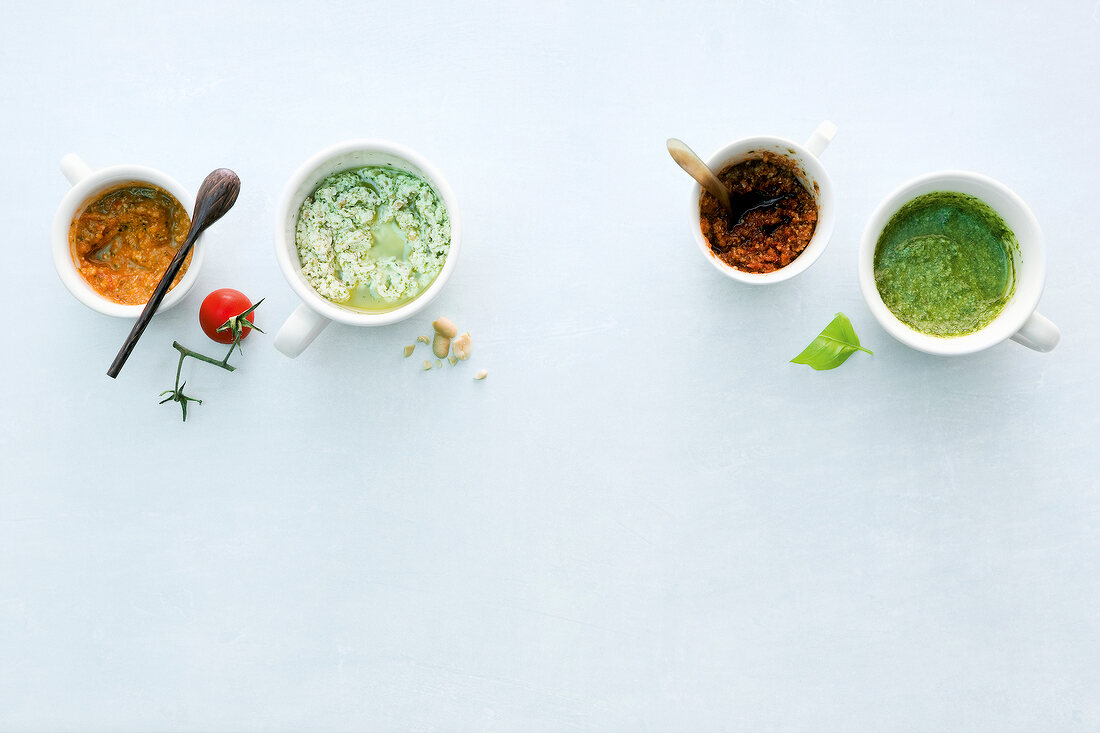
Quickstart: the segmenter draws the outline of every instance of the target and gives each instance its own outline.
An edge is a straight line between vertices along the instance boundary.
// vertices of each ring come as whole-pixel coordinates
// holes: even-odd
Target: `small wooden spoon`
[[[705,189],[715,197],[726,211],[728,224],[731,229],[741,223],[748,212],[771,206],[786,198],[786,195],[770,196],[754,191],[732,196],[729,190],[705,163],[684,142],[671,137],[666,144],[669,152],[677,164],[687,172]]]
[[[703,160],[681,140],[674,138],[669,138],[666,143],[668,151],[676,163],[699,183],[705,189],[713,195],[726,210],[732,219],[734,214],[728,189],[709,168]]]
[[[198,191],[194,214],[185,240],[168,267],[127,338],[107,371],[108,376],[116,378],[169,289],[199,235],[232,208],[240,191],[240,180],[232,170],[222,168],[214,171],[205,178]]]

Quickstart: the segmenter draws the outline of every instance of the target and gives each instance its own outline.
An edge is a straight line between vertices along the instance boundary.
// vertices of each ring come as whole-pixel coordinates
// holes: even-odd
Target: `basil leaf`
[[[806,349],[791,360],[792,363],[807,365],[816,370],[831,370],[841,365],[857,350],[872,354],[868,349],[863,348],[849,318],[844,313],[837,313],[834,318]]]

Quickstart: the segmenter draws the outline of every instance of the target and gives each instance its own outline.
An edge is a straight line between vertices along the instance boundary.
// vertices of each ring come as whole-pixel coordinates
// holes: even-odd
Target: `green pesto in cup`
[[[1014,233],[990,206],[976,197],[956,192],[940,191],[922,195],[905,204],[890,219],[877,240],[874,261],[874,275],[877,289],[884,303],[897,318],[916,331],[939,337],[956,337],[979,331],[996,319],[1015,292],[1014,253],[1020,250]]]

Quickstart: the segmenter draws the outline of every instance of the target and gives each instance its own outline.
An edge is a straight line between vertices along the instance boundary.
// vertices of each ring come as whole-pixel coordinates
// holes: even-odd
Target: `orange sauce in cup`
[[[82,277],[96,292],[114,302],[129,305],[141,305],[147,302],[183,242],[190,227],[190,219],[185,209],[170,193],[151,184],[135,181],[107,189],[83,208],[72,222],[69,236],[70,248],[76,268]],[[191,258],[190,252],[171,287],[177,285],[189,266]]]

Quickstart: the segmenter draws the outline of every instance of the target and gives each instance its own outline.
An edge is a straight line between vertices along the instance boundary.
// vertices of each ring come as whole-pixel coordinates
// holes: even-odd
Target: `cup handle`
[[[62,172],[72,185],[75,185],[92,173],[91,168],[76,154],[71,153],[64,156],[60,162],[60,167]]]
[[[824,120],[818,126],[807,141],[804,146],[810,153],[816,157],[820,157],[835,135],[838,129],[836,124],[828,120]]]
[[[285,355],[291,358],[295,358],[303,352],[331,321],[304,304],[300,304],[278,331],[274,340],[275,347]]]
[[[1038,312],[1034,312],[1024,324],[1018,332],[1011,336],[1011,339],[1031,349],[1041,352],[1048,352],[1054,349],[1060,340],[1060,330],[1055,324]]]

